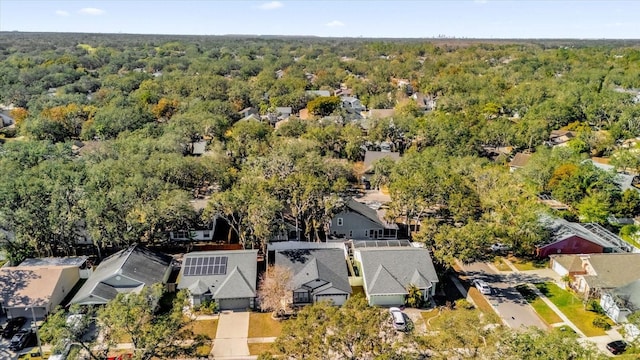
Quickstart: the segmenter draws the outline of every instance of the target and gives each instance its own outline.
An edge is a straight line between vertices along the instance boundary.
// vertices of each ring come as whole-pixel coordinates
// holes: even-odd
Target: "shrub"
[[[456,300],[456,304],[455,306],[456,308],[460,308],[470,310],[474,308],[474,305],[470,302],[465,299],[458,299],[460,300]]]
[[[611,329],[611,325],[605,317],[601,316],[599,316],[594,319],[592,323],[595,327],[601,328],[605,330],[609,330]]]
[[[587,310],[594,312],[601,315],[605,315],[605,312],[603,308],[602,308],[597,300],[593,299],[588,302]]]

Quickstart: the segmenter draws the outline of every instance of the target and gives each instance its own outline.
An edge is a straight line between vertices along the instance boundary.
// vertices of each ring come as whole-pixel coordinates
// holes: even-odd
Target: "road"
[[[492,304],[503,320],[510,327],[516,329],[526,327],[534,326],[544,330],[548,329],[547,325],[542,321],[534,310],[515,288],[516,285],[526,281],[524,274],[496,274],[486,263],[479,262],[468,264],[462,267],[467,276],[467,280],[481,279],[487,282],[492,288],[492,294],[488,295],[484,295],[490,304]]]

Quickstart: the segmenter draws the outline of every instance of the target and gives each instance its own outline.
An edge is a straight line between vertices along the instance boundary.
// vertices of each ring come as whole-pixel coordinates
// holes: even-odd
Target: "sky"
[[[272,1],[223,1],[201,0],[194,1],[156,0],[63,1],[51,0],[0,0],[0,31],[122,33],[151,34],[212,35],[240,34],[261,35],[307,35],[329,37],[422,38],[445,37],[468,38],[567,38],[590,39],[640,39],[640,0],[585,1],[581,0],[563,1],[541,0],[534,1],[484,0],[438,0],[388,1],[384,0]]]

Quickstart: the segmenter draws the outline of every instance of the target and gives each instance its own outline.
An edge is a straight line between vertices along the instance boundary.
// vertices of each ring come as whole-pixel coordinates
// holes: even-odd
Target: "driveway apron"
[[[241,357],[250,355],[247,340],[249,324],[249,312],[224,312],[220,314],[218,322],[216,337],[211,354],[216,359],[228,357]]]

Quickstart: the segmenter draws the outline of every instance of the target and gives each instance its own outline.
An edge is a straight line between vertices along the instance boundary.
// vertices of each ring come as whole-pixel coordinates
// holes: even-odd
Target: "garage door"
[[[235,298],[233,299],[221,299],[219,300],[220,310],[236,310],[241,309],[243,310],[249,308],[249,298]]]
[[[552,269],[561,276],[567,275],[568,273],[567,269],[566,269],[556,261],[553,261]]]
[[[344,294],[338,294],[336,295],[320,295],[316,296],[316,301],[332,301],[332,304],[335,305],[339,306],[343,304],[346,300],[348,295]]]
[[[378,306],[400,306],[404,304],[404,295],[370,295],[370,304]]]

